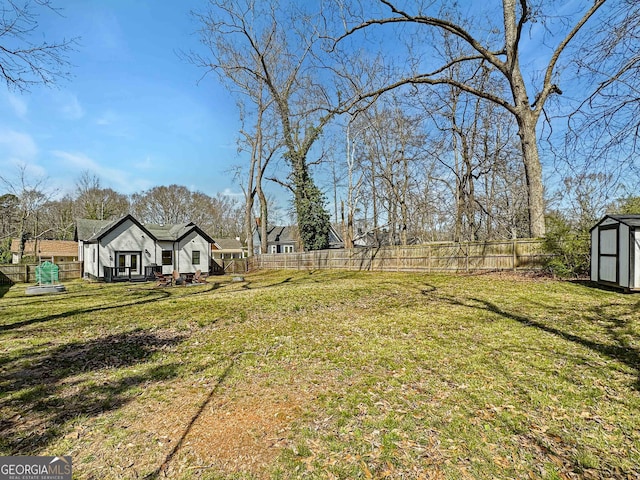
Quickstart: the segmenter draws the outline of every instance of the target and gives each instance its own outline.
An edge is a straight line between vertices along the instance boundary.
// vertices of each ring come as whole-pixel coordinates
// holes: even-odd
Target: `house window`
[[[192,264],[195,265],[199,265],[200,263],[200,251],[194,250],[192,252]]]
[[[173,263],[173,254],[172,250],[163,250],[162,253],[162,265],[172,265]]]
[[[277,253],[277,245],[271,245],[270,248],[270,253]]]
[[[294,252],[293,245],[285,245],[283,246],[284,250],[283,249],[284,253],[292,253]]]

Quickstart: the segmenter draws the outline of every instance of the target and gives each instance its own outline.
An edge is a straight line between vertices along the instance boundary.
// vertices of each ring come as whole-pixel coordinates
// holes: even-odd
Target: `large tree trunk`
[[[245,225],[245,230],[247,245],[247,252],[249,257],[252,257],[254,254],[253,231],[253,227],[254,223],[253,218],[253,194],[247,194],[245,209],[245,217],[244,221]]]
[[[263,190],[262,191],[261,182],[260,180],[257,187],[258,189],[257,191],[259,199],[260,209],[260,237],[261,241],[260,248],[260,252],[265,254],[268,253],[268,209],[267,200]]]
[[[536,131],[536,121],[529,118],[533,115],[529,115],[528,118],[518,118],[519,129],[518,134],[520,138],[522,148],[527,188],[528,200],[529,228],[530,236],[534,238],[544,237],[546,232],[545,225],[545,219],[544,190],[542,174],[542,168],[538,151]]]
[[[529,232],[531,237],[545,237],[544,202],[544,191],[542,177],[542,169],[538,152],[536,128],[542,105],[545,99],[542,94],[534,103],[540,103],[532,108],[520,67],[519,58],[519,36],[517,16],[516,0],[503,0],[505,27],[505,41],[507,57],[507,61],[505,65],[510,85],[515,108],[513,112],[518,125],[518,134],[521,142],[527,187],[529,216]],[[551,88],[550,80],[545,79],[545,89]]]

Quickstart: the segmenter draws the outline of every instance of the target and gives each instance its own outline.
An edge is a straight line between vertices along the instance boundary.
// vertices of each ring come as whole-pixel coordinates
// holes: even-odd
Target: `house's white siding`
[[[82,242],[81,255],[84,260],[85,273],[89,276],[100,278],[105,276],[105,268],[110,269],[107,273],[119,277],[133,275],[149,274],[147,267],[154,266],[161,266],[163,273],[170,274],[175,270],[182,274],[187,273],[193,273],[197,270],[208,272],[211,256],[211,243],[196,231],[192,231],[179,241],[169,240],[157,240],[158,236],[162,238],[175,238],[172,232],[188,230],[191,225],[176,225],[166,229],[159,229],[162,236],[157,234],[153,228],[142,227],[132,217],[127,216],[100,236],[97,243],[87,243]],[[171,263],[167,265],[162,265],[163,257],[163,251],[172,251]],[[201,254],[197,264],[193,264],[193,253],[196,249]]]
[[[196,232],[192,232],[179,242],[177,246],[178,254],[177,258],[178,268],[179,273],[195,273],[197,269],[208,273],[211,254],[211,244]],[[200,251],[200,262],[196,264],[192,264],[192,259],[193,251]]]
[[[85,262],[85,271],[97,277],[104,277],[104,267],[117,267],[117,252],[140,252],[140,264],[138,269],[139,273],[143,273],[145,267],[155,262],[155,241],[146,234],[140,227],[130,220],[126,220],[101,238],[98,244],[98,253],[95,263],[93,253],[85,251],[87,255]],[[92,263],[90,271],[87,266]]]
[[[82,242],[82,258],[84,258],[84,273],[94,277],[99,277],[98,272],[97,253],[98,245],[93,243],[87,244]]]
[[[159,241],[156,246],[155,254],[156,258],[155,263],[162,266],[162,273],[168,275],[172,273],[174,269],[177,270],[177,267],[175,266],[176,260],[176,252],[174,248],[174,242],[168,241]],[[172,263],[169,265],[162,265],[162,255],[163,250],[172,250]]]

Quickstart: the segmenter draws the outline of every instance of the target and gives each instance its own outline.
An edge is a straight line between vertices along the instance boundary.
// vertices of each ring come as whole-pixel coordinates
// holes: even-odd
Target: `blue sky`
[[[203,71],[181,59],[178,52],[198,49],[197,24],[188,12],[202,5],[198,0],[167,1],[151,0],[56,0],[55,5],[63,8],[63,16],[41,10],[38,33],[50,41],[81,36],[77,50],[71,54],[72,78],[53,88],[35,86],[26,94],[8,91],[4,86],[0,87],[0,167],[4,176],[11,176],[17,164],[26,164],[31,174],[49,177],[47,184],[62,194],[71,192],[81,172],[87,170],[97,175],[104,186],[125,194],[139,192],[157,185],[179,184],[208,194],[241,192],[229,169],[240,163],[235,146],[238,124],[235,103],[213,74],[201,80]]]
[[[51,40],[80,36],[79,46],[71,55],[72,79],[58,83],[58,88],[34,87],[30,93],[11,92],[0,84],[0,175],[11,176],[18,164],[26,164],[33,175],[49,177],[48,186],[58,190],[58,196],[73,192],[75,181],[86,170],[98,175],[103,185],[125,194],[139,192],[158,185],[177,184],[212,195],[219,193],[240,195],[241,189],[234,179],[232,167],[245,163],[238,156],[235,144],[239,127],[237,108],[231,96],[213,74],[202,79],[203,71],[179,57],[179,52],[199,49],[198,22],[189,14],[191,10],[203,7],[206,2],[199,0],[54,0],[55,5],[63,8],[63,16],[43,10],[37,34]],[[535,45],[525,52],[527,61],[537,64],[545,55],[531,53]],[[288,195],[269,183],[266,187],[276,189],[278,197]],[[576,4],[576,0],[565,3],[565,8]]]

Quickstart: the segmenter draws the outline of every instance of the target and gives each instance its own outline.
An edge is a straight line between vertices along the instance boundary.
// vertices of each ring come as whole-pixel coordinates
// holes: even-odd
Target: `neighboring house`
[[[267,229],[267,253],[293,253],[301,251],[298,230],[296,226],[274,226]],[[329,248],[344,248],[344,243],[341,237],[335,229],[331,225],[329,233]],[[257,227],[254,231],[253,243],[254,241],[254,253],[259,255],[261,242],[260,235],[260,231]]]
[[[397,232],[393,237],[386,229],[382,230],[372,230],[367,232],[363,232],[359,229],[353,240],[354,247],[379,247],[397,245],[403,245],[399,234]],[[411,237],[407,239],[407,245],[416,245],[420,243],[419,239],[415,237]]]
[[[76,233],[80,258],[84,263],[85,277],[104,280],[120,277],[129,278],[153,275],[154,268],[165,274],[170,274],[175,270],[182,274],[193,273],[197,270],[208,272],[210,267],[212,239],[194,223],[158,225],[141,223],[131,215],[127,215],[117,220],[109,221],[89,220],[83,219],[77,220]]]
[[[74,241],[50,240],[27,240],[24,247],[23,257],[32,257],[37,260],[41,259],[50,261],[54,263],[78,261],[78,243]],[[19,239],[13,239],[11,245],[12,263],[16,264],[19,263],[18,257],[19,255]]]
[[[591,241],[591,281],[622,288],[628,291],[640,291],[640,215],[606,215],[590,229]]]
[[[329,239],[329,248],[334,249],[341,249],[345,247],[344,241],[336,229],[332,226],[330,226]]]
[[[240,259],[246,257],[247,253],[239,238],[221,238],[214,241],[212,245],[212,256],[214,260]]]
[[[267,228],[267,253],[294,253],[300,250],[297,227],[289,226],[275,226]],[[260,229],[256,228],[254,231],[254,236],[253,240],[254,246],[254,253],[259,255],[260,251],[261,241]]]

